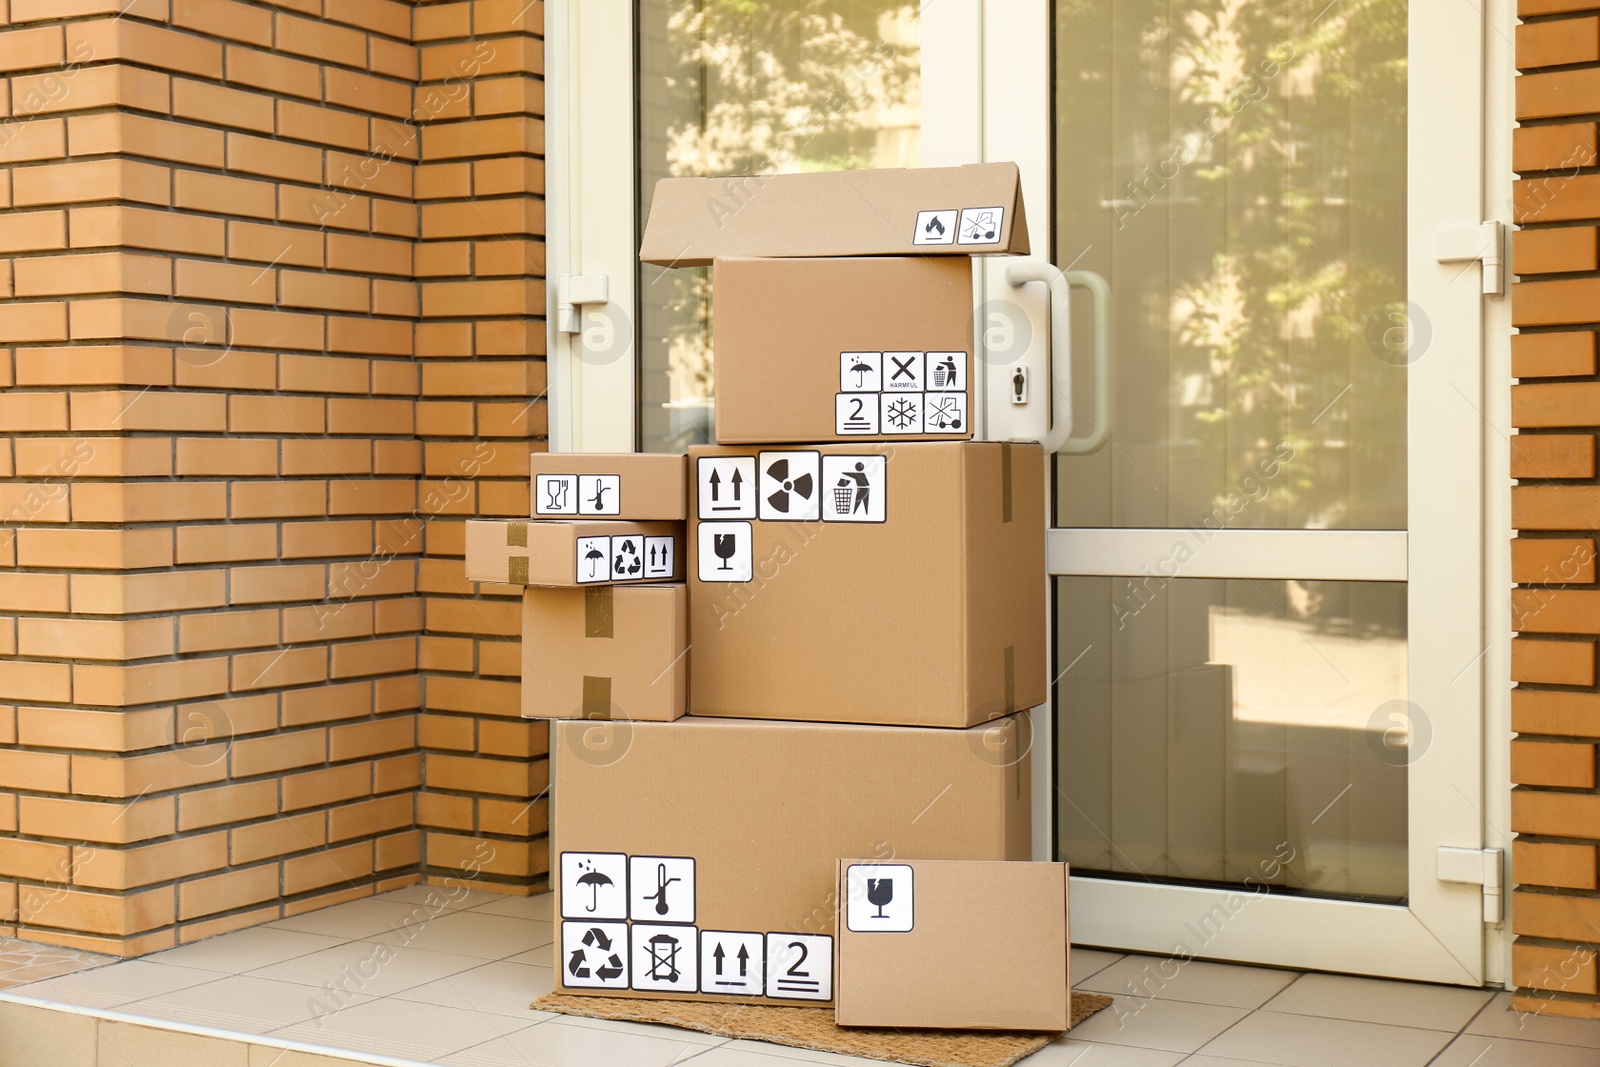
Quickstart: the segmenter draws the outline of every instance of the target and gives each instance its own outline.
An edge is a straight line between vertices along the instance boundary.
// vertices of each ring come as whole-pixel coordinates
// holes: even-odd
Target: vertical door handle
[[[1041,282],[1048,287],[1050,298],[1049,379],[1051,383],[1051,415],[1049,428],[1041,442],[1046,453],[1087,454],[1095,451],[1107,444],[1111,418],[1109,348],[1110,287],[1100,275],[1087,271],[1063,272],[1051,264],[1039,262],[1009,263],[1006,274],[1007,284],[1019,288],[1029,282]],[[1095,425],[1086,435],[1073,437],[1072,371],[1069,288],[1076,286],[1090,291],[1094,306]]]

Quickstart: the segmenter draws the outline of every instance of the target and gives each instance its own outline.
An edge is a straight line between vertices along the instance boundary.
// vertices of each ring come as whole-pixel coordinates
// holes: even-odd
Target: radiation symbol
[[[820,457],[815,451],[789,453],[764,453],[761,457],[762,486],[761,519],[768,521],[800,521],[815,520],[819,517],[818,492]]]

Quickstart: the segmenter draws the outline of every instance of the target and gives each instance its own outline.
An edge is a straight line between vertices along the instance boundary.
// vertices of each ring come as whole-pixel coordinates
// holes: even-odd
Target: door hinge
[[[583,275],[561,274],[557,283],[557,330],[562,333],[575,334],[582,332],[581,318],[583,305],[604,304],[608,302],[609,280],[606,275]]]
[[[1504,904],[1503,889],[1504,850],[1496,848],[1476,849],[1438,847],[1437,852],[1437,876],[1440,881],[1478,885],[1483,888],[1483,922],[1488,923],[1501,923],[1504,918]]]
[[[1441,263],[1477,261],[1481,262],[1481,292],[1488,295],[1500,295],[1504,293],[1505,269],[1503,228],[1501,222],[1491,221],[1468,226],[1439,228],[1436,232],[1436,260]]]

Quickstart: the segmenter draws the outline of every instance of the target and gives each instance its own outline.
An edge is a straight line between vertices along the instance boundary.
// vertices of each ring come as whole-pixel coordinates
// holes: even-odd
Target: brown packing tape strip
[[[506,546],[511,547],[521,547],[526,548],[528,544],[528,522],[513,521],[506,524]]]
[[[1004,650],[1004,702],[1005,714],[1009,715],[1016,712],[1015,646],[1006,646]]]
[[[614,589],[609,586],[588,588],[585,592],[585,637],[610,639],[614,636]]]
[[[1002,523],[1011,523],[1013,516],[1013,478],[1012,445],[1008,442],[1001,442],[1001,449],[1002,515]]]
[[[508,583],[527,586],[529,582],[529,556],[510,555],[508,559]]]
[[[582,684],[582,697],[581,716],[585,719],[607,720],[611,719],[611,699],[612,679],[608,677],[584,676]]]

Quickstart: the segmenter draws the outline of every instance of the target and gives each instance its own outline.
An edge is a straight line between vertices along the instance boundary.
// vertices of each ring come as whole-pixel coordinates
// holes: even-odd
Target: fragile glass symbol
[[[872,879],[867,879],[868,901],[877,907],[877,912],[872,918],[882,919],[890,918],[883,913],[883,908],[893,901],[893,879]]]
[[[737,552],[736,535],[731,533],[724,534],[718,533],[713,535],[713,548],[716,555],[723,561],[718,570],[732,570],[728,562]]]
[[[568,483],[558,480],[553,480],[547,483],[547,489],[549,497],[549,501],[546,507],[546,511],[560,511],[566,509],[566,497],[569,487]]]

